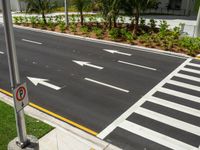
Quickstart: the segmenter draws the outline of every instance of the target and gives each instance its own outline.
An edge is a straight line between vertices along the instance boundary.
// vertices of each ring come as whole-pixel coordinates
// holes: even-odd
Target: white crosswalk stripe
[[[198,103],[200,103],[200,97],[195,96],[181,92],[169,89],[162,87],[158,90],[158,91],[166,94],[175,96],[181,98],[185,99]]]
[[[179,77],[185,79],[192,80],[190,81],[200,82],[200,78],[199,78],[192,76],[179,73],[178,73],[174,76]]]
[[[184,68],[181,70],[193,73],[200,74],[200,71],[198,70],[188,68]]]
[[[120,124],[119,127],[130,132],[138,135],[155,142],[170,148],[176,150],[198,150],[198,148],[192,146],[182,142],[170,137],[154,131],[144,127],[136,124],[126,120]]]
[[[171,117],[169,117],[153,111],[152,111],[141,107],[137,109],[135,113],[157,121],[160,122],[161,122],[170,126],[172,126],[176,128],[178,128],[185,131],[195,134],[199,136],[200,136],[200,127],[195,126],[185,122],[179,120]]]
[[[152,96],[152,97],[148,99],[148,101],[162,106],[166,107],[182,112],[198,117],[200,117],[200,110],[199,110],[189,107],[182,105],[172,102],[159,98],[155,97]]]
[[[200,68],[200,65],[198,64],[192,63],[188,63],[187,65]]]
[[[186,88],[189,89],[200,92],[200,87],[198,86],[193,85],[181,82],[173,80],[169,80],[167,83],[173,84],[173,85]]]
[[[176,138],[172,137],[172,134],[166,135],[162,133],[159,133],[160,128],[154,128],[154,130],[150,129],[151,128],[149,125],[145,124],[146,122],[138,124],[134,122],[134,115],[138,115],[145,118],[148,118],[148,120],[153,120],[161,125],[164,124],[166,128],[177,130],[184,132],[184,134],[188,134],[188,143],[191,136],[195,136],[199,137],[200,142],[200,112],[195,106],[200,104],[200,95],[194,95],[193,91],[194,92],[200,92],[200,87],[196,85],[200,84],[200,77],[198,77],[200,70],[196,69],[187,68],[184,66],[190,66],[200,68],[199,64],[191,62],[191,60],[188,60],[183,64],[171,74],[162,81],[125,112],[111,124],[105,129],[100,133],[98,137],[104,138],[110,133],[114,131],[114,129],[118,127],[127,131],[134,134],[149,140],[174,150],[199,150],[199,148],[182,141],[179,137],[175,136]],[[165,115],[169,113],[160,113],[153,109],[158,108],[163,111],[170,110],[170,109],[175,112],[178,111],[178,114],[183,116],[185,115],[188,121],[184,121],[179,118],[181,117],[176,117]],[[167,88],[164,84],[169,84],[172,86],[176,87],[176,90]],[[190,122],[191,120],[187,117],[196,118],[196,124]],[[184,88],[188,92],[186,93],[177,90],[180,88]],[[153,105],[146,105],[146,108],[141,106],[147,102]],[[172,77],[178,77],[182,79],[181,81]],[[131,121],[126,119],[132,115]],[[172,96],[175,98],[172,100],[168,99]],[[186,73],[182,73],[179,71],[185,71]],[[153,95],[158,92],[161,94]],[[168,95],[167,98],[162,95]],[[191,104],[188,107],[187,103]],[[191,75],[195,73],[197,75]],[[198,145],[200,145],[199,141]]]

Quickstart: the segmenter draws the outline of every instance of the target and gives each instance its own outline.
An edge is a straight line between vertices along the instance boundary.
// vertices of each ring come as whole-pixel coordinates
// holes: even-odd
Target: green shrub
[[[64,33],[66,28],[65,23],[66,22],[62,21],[58,23],[60,24],[58,25],[61,33]]]
[[[104,38],[103,37],[103,30],[101,28],[95,27],[93,28],[92,29],[92,33],[93,31],[96,35],[98,39]]]
[[[80,30],[82,31],[80,32],[87,33],[89,32],[89,30],[88,26],[81,26]]]
[[[194,56],[199,53],[200,53],[200,37],[195,38],[189,37],[182,37],[181,39],[180,37],[179,44],[180,46],[187,49],[188,50],[188,54],[192,56]]]
[[[23,23],[24,18],[21,16],[19,16],[19,24],[23,24],[24,22]]]
[[[160,21],[160,23],[159,27],[160,27],[159,31],[160,35],[164,37],[165,36],[168,34],[168,30],[169,26],[167,23],[167,21],[163,20],[164,21]]]
[[[46,29],[46,25],[43,19],[41,18],[39,18],[38,21],[38,23],[41,28],[42,29]]]
[[[71,24],[70,24],[69,28],[71,32],[76,32],[76,25],[77,24],[73,23]]]
[[[115,40],[120,37],[120,30],[117,28],[112,28],[109,32],[109,34],[111,38],[111,39]]]
[[[56,24],[53,22],[53,18],[51,16],[48,20],[47,24],[51,31],[55,31]]]
[[[147,24],[150,26],[151,30],[154,30],[156,27],[157,20],[156,22],[154,19],[150,19],[149,23]]]
[[[13,19],[14,24],[20,24],[20,20],[18,16],[14,16]]]
[[[37,23],[37,18],[33,16],[32,15],[29,19],[32,27],[35,28]]]

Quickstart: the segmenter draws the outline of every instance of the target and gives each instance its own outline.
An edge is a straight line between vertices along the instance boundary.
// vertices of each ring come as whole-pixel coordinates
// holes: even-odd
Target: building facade
[[[194,8],[195,6],[196,0],[159,0],[160,2],[158,9],[162,9],[164,11],[169,11],[171,14],[171,12],[178,13],[182,13],[182,15],[189,15],[193,13],[194,12]]]
[[[195,2],[197,0],[159,0],[160,3],[159,4],[158,9],[150,10],[147,11],[147,13],[165,14],[183,15],[188,15],[193,14],[194,10]],[[10,0],[11,2],[11,7],[12,11],[23,11],[25,10],[26,6],[23,2],[19,2],[19,0]],[[59,6],[64,6],[64,0],[55,0],[57,1]],[[1,10],[1,5],[0,8]]]

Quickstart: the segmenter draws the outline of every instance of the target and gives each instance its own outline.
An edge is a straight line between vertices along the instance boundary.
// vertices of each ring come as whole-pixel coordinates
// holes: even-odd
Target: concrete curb
[[[30,106],[28,106],[24,109],[26,114],[44,122],[64,132],[68,132],[66,133],[76,138],[80,142],[80,140],[82,144],[89,145],[95,150],[121,150],[121,149],[100,139],[89,134],[70,125],[53,117],[46,114]],[[13,107],[13,99],[10,97],[2,93],[0,93],[0,100]]]
[[[165,51],[153,48],[150,48],[139,46],[128,44],[115,42],[113,41],[109,41],[97,39],[86,37],[75,35],[65,33],[61,33],[52,31],[45,30],[34,28],[22,26],[16,25],[14,25],[15,28],[28,30],[37,32],[50,34],[53,35],[65,37],[75,39],[91,42],[93,42],[103,44],[109,45],[116,46],[124,48],[132,49],[134,50],[147,52],[152,53],[163,55],[174,57],[176,57],[184,59],[190,58],[192,57],[185,54],[178,53],[167,51]]]

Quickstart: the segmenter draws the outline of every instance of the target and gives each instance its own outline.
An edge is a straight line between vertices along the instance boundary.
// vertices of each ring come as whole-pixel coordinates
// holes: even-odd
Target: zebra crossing
[[[110,134],[115,131],[116,128],[119,128],[163,146],[170,149],[179,150],[200,150],[200,61],[188,59],[180,66],[169,75],[144,96],[136,103],[132,106],[118,118],[113,122],[98,135],[99,138],[104,139]],[[137,117],[142,118],[142,121],[138,121]]]

